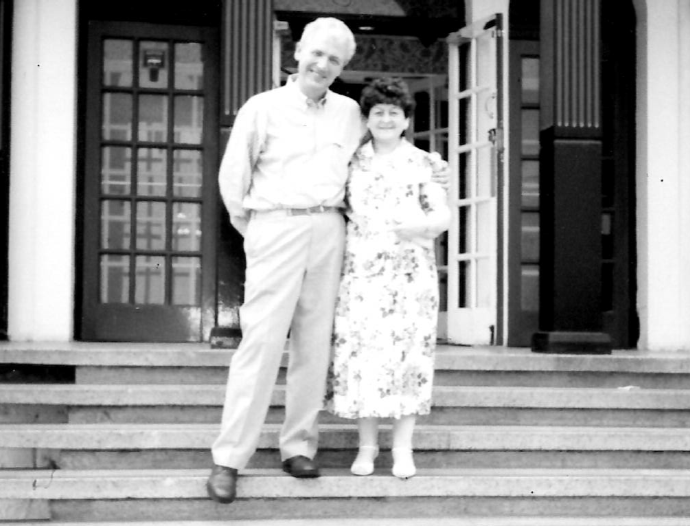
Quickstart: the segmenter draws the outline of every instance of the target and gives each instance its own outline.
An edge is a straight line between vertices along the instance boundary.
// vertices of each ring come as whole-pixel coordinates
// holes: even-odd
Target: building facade
[[[437,242],[442,296],[441,337],[454,344],[530,346],[535,333],[601,334],[617,349],[643,349],[656,352],[690,350],[690,198],[690,103],[684,95],[690,91],[690,0],[659,2],[648,0],[492,0],[397,1],[225,0],[120,2],[111,6],[73,0],[0,0],[0,184],[3,188],[0,281],[0,329],[11,341],[207,341],[216,330],[237,327],[244,272],[241,238],[230,227],[217,195],[217,169],[236,109],[250,94],[280,84],[295,67],[292,52],[304,24],[317,16],[339,16],[356,31],[359,51],[334,88],[355,97],[368,78],[392,74],[406,77],[418,100],[411,140],[448,157],[452,173],[450,197],[455,219],[447,236]]]

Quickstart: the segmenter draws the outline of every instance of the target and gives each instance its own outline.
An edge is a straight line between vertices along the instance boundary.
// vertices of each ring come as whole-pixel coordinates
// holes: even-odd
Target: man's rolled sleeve
[[[219,187],[223,202],[229,214],[231,223],[236,230],[244,236],[247,226],[250,212],[244,208],[243,203],[251,185],[253,169],[259,153],[259,131],[257,127],[257,108],[251,99],[238,112],[221,164],[219,172]]]

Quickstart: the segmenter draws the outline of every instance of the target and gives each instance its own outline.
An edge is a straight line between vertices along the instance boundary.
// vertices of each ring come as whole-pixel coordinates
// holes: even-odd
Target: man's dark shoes
[[[320,476],[319,469],[316,463],[312,460],[304,456],[295,456],[283,461],[283,471],[284,471],[294,477],[299,478],[315,478]]]
[[[236,496],[236,487],[238,475],[238,469],[215,465],[207,482],[207,489],[209,497],[214,501],[226,504],[233,502]]]

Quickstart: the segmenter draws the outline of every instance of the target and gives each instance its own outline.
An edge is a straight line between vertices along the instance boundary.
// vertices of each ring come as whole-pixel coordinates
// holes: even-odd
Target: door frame
[[[215,324],[216,310],[217,239],[219,216],[219,202],[216,182],[219,156],[219,29],[214,27],[196,25],[192,26],[99,20],[90,20],[83,34],[89,44],[81,60],[80,111],[80,145],[77,240],[78,282],[75,333],[78,339],[90,341],[155,341],[166,342],[207,341]],[[100,228],[88,226],[100,224],[99,185],[86,183],[88,174],[100,173],[100,147],[89,148],[90,143],[100,144],[101,127],[101,72],[100,67],[102,39],[108,35],[155,40],[161,38],[199,40],[204,40],[205,83],[210,87],[205,93],[204,108],[202,187],[201,193],[203,233],[201,237],[200,303],[197,308],[140,305],[133,309],[111,304],[110,316],[116,317],[118,326],[126,327],[130,332],[126,335],[104,327],[101,309],[98,259]],[[156,331],[152,323],[164,307],[170,319],[168,329]],[[187,328],[198,321],[199,326],[198,335]]]

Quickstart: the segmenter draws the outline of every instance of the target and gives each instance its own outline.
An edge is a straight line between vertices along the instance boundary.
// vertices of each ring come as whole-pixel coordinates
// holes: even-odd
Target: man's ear
[[[294,53],[294,56],[295,60],[299,62],[300,58],[299,59],[301,52],[301,44],[299,41],[296,45]]]

